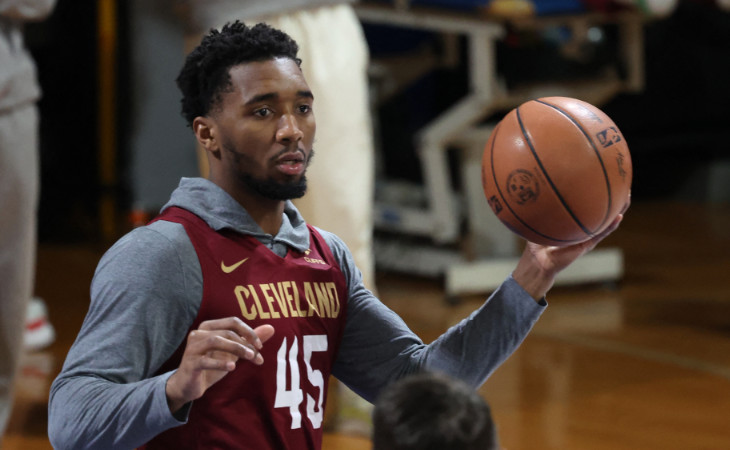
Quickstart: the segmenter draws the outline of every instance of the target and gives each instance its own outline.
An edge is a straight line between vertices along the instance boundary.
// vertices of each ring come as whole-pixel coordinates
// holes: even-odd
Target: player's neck
[[[224,190],[246,210],[250,216],[259,226],[264,232],[273,236],[277,234],[281,226],[283,213],[286,205],[286,201],[273,199],[264,196],[241,184],[231,184],[227,179],[220,177],[215,177],[211,172],[210,180]]]
[[[231,194],[236,201],[243,207],[264,232],[273,236],[277,234],[281,226],[283,213],[285,208],[286,202],[281,200],[276,200],[264,197],[259,194],[241,190],[231,193]]]
[[[258,204],[242,204],[249,214],[264,232],[273,236],[277,234],[281,226],[285,205],[285,201],[277,201],[275,206],[265,206]]]

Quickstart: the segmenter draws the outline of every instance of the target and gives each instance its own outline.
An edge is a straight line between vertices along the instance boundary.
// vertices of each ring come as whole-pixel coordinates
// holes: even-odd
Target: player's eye
[[[304,104],[299,106],[299,111],[302,113],[308,113],[312,110],[311,106],[307,104]]]
[[[272,111],[268,108],[259,108],[254,111],[254,115],[261,117],[267,117],[272,114]]]

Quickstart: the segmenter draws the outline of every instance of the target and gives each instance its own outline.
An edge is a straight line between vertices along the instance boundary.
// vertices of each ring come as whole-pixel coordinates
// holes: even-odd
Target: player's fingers
[[[605,238],[612,233],[618,228],[620,224],[623,219],[623,214],[618,214],[616,218],[612,221],[610,225],[600,233],[589,240],[579,245],[583,246],[582,250],[584,254],[585,253],[593,249]]]
[[[623,213],[617,214],[617,216],[608,227],[593,239],[598,239],[599,241],[606,237],[613,232],[618,228],[623,219]]]
[[[227,371],[229,372],[235,369],[236,365],[236,361],[228,358],[221,358],[219,352],[217,357],[213,354],[205,354],[196,359],[195,369],[200,370],[214,370]]]
[[[631,192],[629,192],[627,201],[620,213],[621,214],[623,215],[629,208],[631,203]]]
[[[254,329],[255,334],[256,334],[261,342],[264,343],[269,339],[275,334],[275,330],[273,326],[266,324],[267,325],[262,325]]]
[[[262,342],[252,328],[237,317],[226,317],[226,318],[210,320],[201,323],[198,329],[203,330],[231,330],[250,343],[257,349],[262,349]]]
[[[232,355],[238,358],[249,360],[255,360],[258,354],[258,350],[254,348],[252,344],[243,340],[237,333],[227,330],[214,331],[198,330],[194,330],[189,334],[187,348],[190,353],[197,354],[210,354],[214,352],[224,352]]]

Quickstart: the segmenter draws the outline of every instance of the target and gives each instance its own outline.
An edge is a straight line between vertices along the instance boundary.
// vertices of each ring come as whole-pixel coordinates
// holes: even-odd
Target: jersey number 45
[[[287,348],[287,338],[284,339],[277,353],[277,364],[275,408],[289,408],[292,420],[291,429],[301,428],[301,420],[300,405],[303,401],[303,392],[300,381],[300,373],[298,360],[299,348],[299,339],[294,337],[291,348]],[[322,352],[327,351],[328,343],[326,335],[304,335],[302,339],[302,356],[307,372],[308,382],[319,391],[318,399],[314,399],[311,395],[307,394],[307,400],[306,409],[307,417],[314,429],[320,428],[323,420],[324,379],[320,370],[314,370],[311,365],[312,352]],[[286,371],[289,367],[291,389],[287,389]]]

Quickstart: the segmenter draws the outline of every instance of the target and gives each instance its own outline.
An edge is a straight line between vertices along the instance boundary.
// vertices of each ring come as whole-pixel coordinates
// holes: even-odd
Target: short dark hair
[[[489,405],[476,391],[461,381],[443,375],[432,373],[421,373],[404,378],[385,388],[376,401],[373,413],[373,450],[492,450],[497,448],[497,436]]]
[[[297,57],[298,45],[289,35],[262,22],[250,27],[238,21],[224,25],[220,31],[213,29],[204,37],[201,42],[187,57],[176,82],[182,94],[182,114],[190,126],[196,117],[206,115],[214,108],[224,92],[231,87],[230,68],[243,63],[269,60],[280,57],[290,58],[300,65],[302,61]]]

